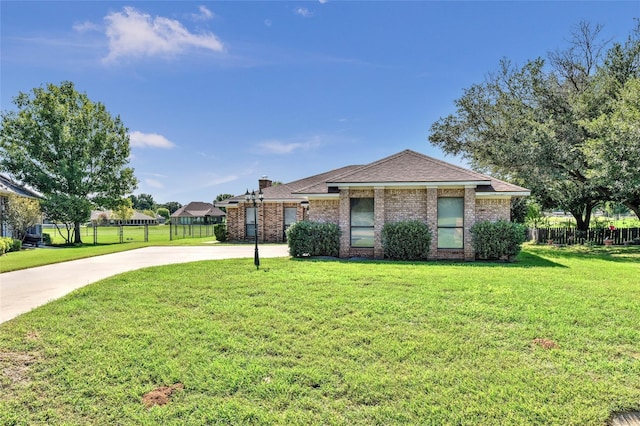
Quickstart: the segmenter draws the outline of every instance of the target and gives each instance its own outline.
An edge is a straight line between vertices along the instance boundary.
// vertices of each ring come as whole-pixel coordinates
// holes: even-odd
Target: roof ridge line
[[[350,174],[354,174],[354,173],[362,171],[374,166],[381,164],[396,158],[403,154],[414,153],[419,154],[414,151],[407,149],[404,150],[397,153],[364,165],[345,174],[340,176],[335,176],[332,178],[342,178]]]

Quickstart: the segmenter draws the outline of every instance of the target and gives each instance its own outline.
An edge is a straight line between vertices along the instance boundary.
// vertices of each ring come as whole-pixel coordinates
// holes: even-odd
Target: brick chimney
[[[259,190],[263,190],[264,189],[272,186],[272,181],[267,178],[267,176],[263,176],[259,179],[258,184],[259,182]]]

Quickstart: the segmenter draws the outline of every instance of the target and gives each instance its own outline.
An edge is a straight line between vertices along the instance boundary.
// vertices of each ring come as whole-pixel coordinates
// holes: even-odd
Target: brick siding
[[[285,241],[284,226],[284,214],[285,208],[297,208],[296,215],[297,222],[304,218],[304,210],[300,203],[292,202],[264,202],[258,204],[257,218],[258,220],[258,238],[259,242],[263,242],[276,243]],[[232,241],[240,241],[248,239],[246,235],[246,227],[245,216],[247,207],[252,207],[251,203],[240,203],[237,207],[231,208],[227,208],[227,225],[228,239]]]
[[[340,205],[339,200],[335,199],[329,200],[309,200],[309,220],[322,223],[333,223],[339,225],[339,207]]]
[[[510,219],[510,198],[492,199],[476,198],[475,188],[455,189],[387,189],[377,188],[375,189],[341,189],[339,199],[313,199],[309,201],[308,219],[312,221],[337,224],[341,229],[340,246],[340,257],[383,257],[381,234],[384,223],[408,220],[418,220],[426,223],[433,235],[429,253],[429,259],[440,259],[475,260],[470,228],[476,221],[506,219]],[[464,197],[465,214],[464,249],[437,249],[437,201],[439,197]],[[350,198],[374,198],[375,236],[375,248],[352,248],[350,238]],[[258,206],[258,233],[260,242],[284,242],[284,209],[288,207],[297,207],[297,221],[303,220],[305,216],[304,208],[298,203],[265,202]],[[227,229],[230,240],[245,240],[245,209],[248,205],[240,203],[237,208],[227,208]]]
[[[476,221],[483,221],[487,220],[492,221],[496,221],[501,219],[510,220],[511,210],[510,212],[511,203],[510,199],[506,198],[500,199],[492,199],[476,198]]]

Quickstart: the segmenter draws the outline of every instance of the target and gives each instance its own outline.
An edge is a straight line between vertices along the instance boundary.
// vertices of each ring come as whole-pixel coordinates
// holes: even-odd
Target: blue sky
[[[497,69],[501,57],[520,64],[566,46],[572,29],[581,21],[604,24],[603,35],[619,42],[627,37],[640,14],[640,1],[438,2],[377,2],[324,0],[315,2],[249,1],[220,2],[8,1],[0,2],[1,26],[0,108],[13,109],[13,96],[39,86],[69,80],[94,101],[102,102],[113,115],[119,115],[130,131],[132,150],[131,164],[140,183],[135,193],[151,193],[157,202],[211,201],[219,193],[239,194],[256,187],[259,176],[287,182],[350,164],[364,164],[408,148],[461,165],[460,160],[445,155],[426,140],[433,121],[454,111],[454,101],[468,87]]]

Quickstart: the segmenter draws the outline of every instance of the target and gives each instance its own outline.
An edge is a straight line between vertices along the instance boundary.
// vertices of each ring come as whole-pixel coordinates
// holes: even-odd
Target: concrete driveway
[[[27,269],[0,274],[0,324],[58,298],[86,285],[120,273],[147,267],[204,260],[239,258],[248,258],[248,268],[253,266],[254,245],[239,245],[235,246],[221,246],[149,247]],[[284,245],[266,245],[259,248],[260,258],[283,257],[288,256],[288,247]]]

